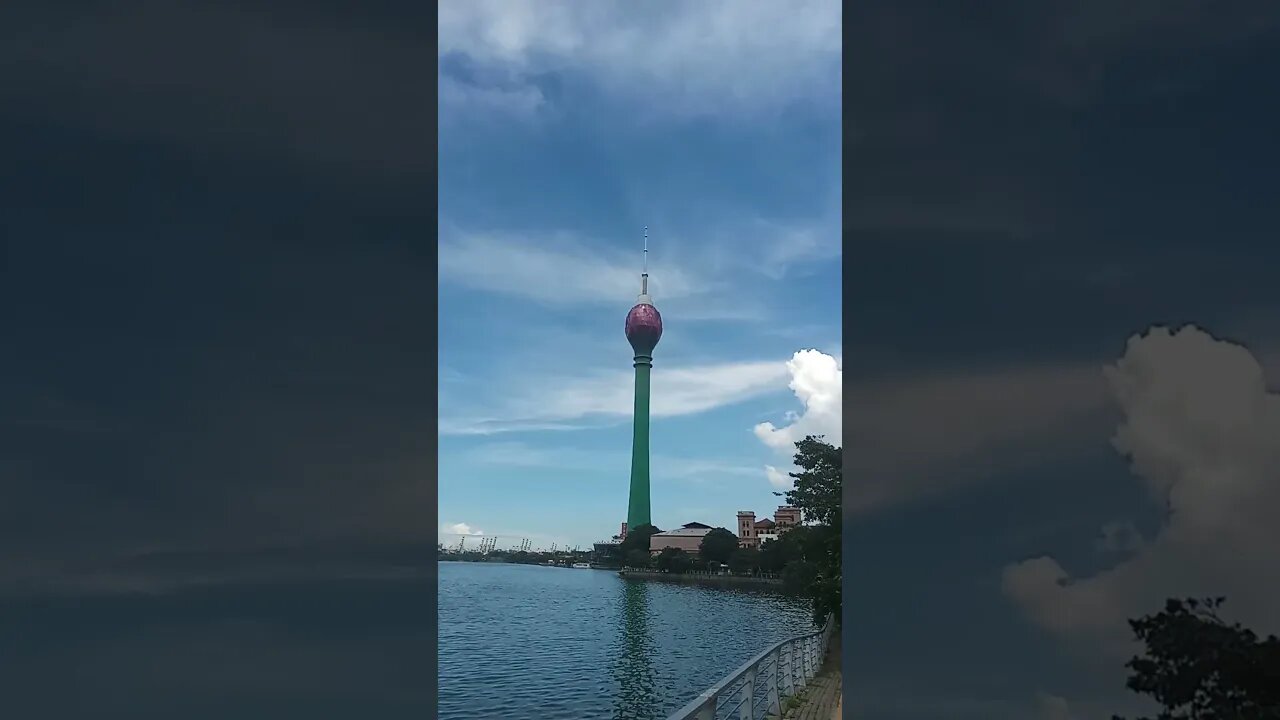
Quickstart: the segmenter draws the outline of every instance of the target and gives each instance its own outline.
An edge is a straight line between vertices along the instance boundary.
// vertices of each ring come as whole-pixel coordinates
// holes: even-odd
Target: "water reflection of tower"
[[[634,351],[635,380],[632,459],[627,520],[627,527],[632,529],[651,523],[650,517],[649,426],[650,374],[652,366],[652,353],[661,337],[663,328],[661,316],[648,293],[647,250],[647,226],[645,230],[644,263],[641,278],[641,291],[636,304],[628,313],[625,323],[625,334]]]
[[[618,690],[614,697],[614,720],[656,720],[662,717],[659,713],[660,700],[654,668],[654,662],[657,649],[649,621],[649,601],[647,585],[643,582],[622,581],[619,634],[611,664]]]

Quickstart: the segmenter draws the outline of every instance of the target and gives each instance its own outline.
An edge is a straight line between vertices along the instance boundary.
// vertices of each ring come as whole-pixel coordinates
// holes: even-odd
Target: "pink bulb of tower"
[[[626,317],[625,328],[625,334],[637,355],[650,355],[661,338],[663,326],[660,313],[653,305],[646,303],[639,303],[632,308]]]

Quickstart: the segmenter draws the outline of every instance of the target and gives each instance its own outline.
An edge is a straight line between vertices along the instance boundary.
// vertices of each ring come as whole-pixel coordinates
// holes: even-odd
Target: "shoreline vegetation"
[[[822,436],[808,436],[797,442],[794,463],[799,471],[790,473],[794,481],[793,490],[774,494],[785,497],[789,505],[799,508],[806,522],[755,548],[741,548],[736,534],[722,527],[709,531],[695,553],[668,547],[655,555],[650,552],[650,538],[661,530],[651,525],[630,528],[620,543],[612,548],[606,563],[621,566],[621,576],[647,580],[767,585],[780,588],[784,593],[808,597],[812,603],[814,623],[819,625],[832,613],[839,625],[841,614],[841,534],[842,456],[839,448],[823,441]]]
[[[769,574],[753,575],[738,575],[726,573],[700,572],[676,573],[665,573],[660,571],[630,568],[624,568],[617,573],[622,577],[630,579],[709,585],[783,588],[783,581],[781,577]]]
[[[842,459],[840,449],[823,441],[822,436],[809,436],[797,442],[794,463],[799,471],[790,473],[795,482],[792,490],[774,495],[784,496],[789,504],[800,509],[805,522],[756,548],[740,548],[738,535],[723,527],[713,529],[704,537],[696,553],[669,547],[656,554],[650,553],[650,538],[661,530],[649,524],[629,529],[625,538],[605,551],[513,552],[446,551],[441,545],[438,556],[439,561],[486,562],[565,567],[588,564],[591,568],[615,570],[622,576],[640,580],[768,587],[811,599],[815,624],[820,625],[830,613],[841,623],[841,529]]]

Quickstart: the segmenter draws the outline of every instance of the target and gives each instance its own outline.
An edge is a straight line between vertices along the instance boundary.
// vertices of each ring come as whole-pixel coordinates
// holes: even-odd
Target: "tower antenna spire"
[[[642,279],[642,295],[648,295],[647,288],[648,283],[647,260],[647,256],[648,252],[647,247],[647,226],[644,226],[643,262]]]

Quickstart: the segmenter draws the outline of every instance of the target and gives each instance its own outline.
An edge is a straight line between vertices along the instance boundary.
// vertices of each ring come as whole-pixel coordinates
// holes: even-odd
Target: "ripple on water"
[[[661,719],[771,643],[810,629],[810,610],[805,602],[766,593],[698,586],[622,580],[615,572],[482,563],[439,563],[439,717],[443,720],[468,720],[537,718],[541,720]]]

